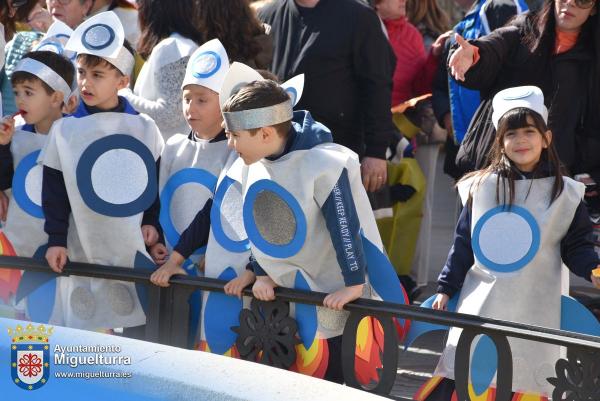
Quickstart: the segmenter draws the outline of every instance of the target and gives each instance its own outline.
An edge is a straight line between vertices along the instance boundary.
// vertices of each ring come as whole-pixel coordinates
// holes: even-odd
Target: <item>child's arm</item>
[[[169,286],[169,281],[172,276],[176,274],[180,274],[185,275],[187,274],[183,268],[181,267],[184,262],[186,258],[180,254],[178,252],[174,251],[165,264],[164,264],[151,275],[150,280],[153,283],[158,286],[167,287]]]
[[[460,216],[455,229],[454,239],[452,247],[448,255],[447,260],[438,278],[438,287],[437,292],[451,297],[462,288],[463,283],[467,273],[474,263],[474,258],[471,243],[471,210],[467,204],[461,212]]]
[[[592,225],[585,205],[582,201],[577,208],[568,230],[565,236],[561,241],[561,256],[566,266],[575,274],[589,281],[593,282],[592,271],[598,267],[600,261],[594,249],[594,245],[592,241]]]
[[[257,275],[256,280],[252,288],[253,293],[256,298],[263,301],[271,301],[275,299],[274,289],[278,285],[268,276],[261,276]]]
[[[42,193],[42,207],[45,218],[44,231],[49,235],[46,257],[51,268],[57,272],[61,272],[66,262],[67,254],[67,238],[71,208],[62,172],[44,165],[43,170]]]
[[[207,244],[210,230],[210,212],[212,205],[212,199],[208,199],[203,208],[196,215],[191,223],[181,235],[177,244],[175,245],[174,250],[187,259],[198,249],[206,245]]]
[[[157,190],[155,200],[151,206],[144,212],[142,220],[142,234],[144,239],[145,245],[150,247],[156,244],[159,240],[162,230],[159,223],[160,203],[160,198]],[[156,162],[156,180],[159,181],[160,163],[160,156]]]
[[[362,294],[365,281],[366,261],[363,252],[362,240],[360,234],[360,225],[352,194],[347,170],[344,169],[338,181],[321,208],[336,253],[336,257],[344,279],[345,287],[327,296],[324,301],[324,306],[337,310],[341,310],[345,304],[359,298]]]

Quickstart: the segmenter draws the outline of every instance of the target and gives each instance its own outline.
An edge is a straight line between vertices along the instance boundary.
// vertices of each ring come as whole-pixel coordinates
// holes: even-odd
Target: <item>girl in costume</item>
[[[565,176],[552,143],[552,132],[547,129],[547,111],[541,89],[532,85],[501,90],[493,99],[493,123],[497,130],[490,166],[465,177],[458,184],[460,194],[465,206],[457,224],[454,243],[445,266],[438,280],[438,293],[433,304],[434,309],[446,309],[449,299],[457,294],[456,311],[498,319],[552,328],[561,328],[561,297],[568,284],[562,274],[562,262],[574,273],[591,281],[600,289],[600,279],[591,273],[600,263],[590,240],[591,226],[583,201],[584,185]],[[545,378],[553,376],[555,363],[560,357],[560,347],[552,345],[509,338],[513,367],[512,390],[516,398],[524,396],[542,400],[550,396],[552,388]],[[438,364],[432,385],[415,400],[451,400],[455,388],[454,363],[456,346],[462,330],[454,328],[450,332],[447,344]],[[495,380],[481,381],[481,375],[471,372],[470,392],[495,392]]]

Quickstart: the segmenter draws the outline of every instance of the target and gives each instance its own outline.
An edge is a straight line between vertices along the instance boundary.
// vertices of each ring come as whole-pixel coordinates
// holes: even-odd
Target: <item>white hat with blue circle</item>
[[[71,36],[65,47],[68,50],[74,51],[78,54],[85,54],[94,55],[102,58],[113,65],[125,75],[130,75],[133,70],[135,62],[134,55],[129,52],[124,46],[125,35],[123,27],[117,15],[111,11],[107,11],[98,14],[85,21],[77,27]]]
[[[217,93],[220,93],[224,78],[229,68],[229,60],[226,51],[221,42],[217,39],[211,39],[194,51],[189,60],[187,65],[186,72],[181,88],[182,89],[187,85],[193,84],[206,87]]]
[[[73,32],[71,28],[63,22],[59,20],[55,20],[50,26],[45,34],[41,39],[37,46],[32,49],[35,51],[51,51],[60,54],[64,54],[64,48],[67,42],[70,38]]]
[[[498,92],[494,97],[492,103],[493,110],[492,119],[494,126],[497,130],[499,121],[505,113],[511,110],[519,108],[527,108],[539,114],[547,124],[548,116],[548,111],[544,103],[544,96],[542,90],[535,86],[521,86],[517,87],[508,88]]]

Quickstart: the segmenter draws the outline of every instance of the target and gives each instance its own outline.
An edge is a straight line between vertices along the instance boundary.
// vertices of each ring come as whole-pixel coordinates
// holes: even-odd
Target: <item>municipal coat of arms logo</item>
[[[36,326],[29,324],[24,328],[19,325],[14,329],[9,328],[8,333],[11,338],[12,343],[11,348],[11,374],[13,382],[18,386],[26,390],[35,390],[47,383],[50,371],[50,356],[48,338],[53,334],[53,327],[47,328],[43,325]]]

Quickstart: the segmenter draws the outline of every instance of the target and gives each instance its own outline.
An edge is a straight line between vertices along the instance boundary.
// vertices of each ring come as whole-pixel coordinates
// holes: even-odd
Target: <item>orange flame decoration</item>
[[[444,378],[440,376],[433,376],[432,378],[425,382],[413,396],[413,400],[418,401],[425,401]],[[469,395],[469,399],[473,401],[496,401],[496,388],[492,387],[488,388],[486,391],[479,395],[476,395],[470,382],[468,387]],[[515,392],[511,400],[514,401],[548,401],[547,397],[540,394]],[[458,401],[458,397],[456,391],[453,391],[450,401]]]
[[[197,350],[205,352],[212,352],[206,341],[202,340],[200,342],[196,343],[195,348]],[[225,356],[231,357],[233,358],[240,359],[240,356],[235,345],[233,345],[228,351],[223,354]]]
[[[17,290],[21,279],[21,271],[13,269],[0,269],[0,299],[6,304],[8,304],[12,296],[16,295]],[[0,232],[0,255],[7,256],[17,256],[12,245],[3,232]]]
[[[360,321],[357,331],[355,355],[355,372],[356,378],[361,385],[368,385],[379,381],[378,369],[383,367],[381,357],[383,353],[384,337],[383,328],[378,320],[372,317],[365,317]]]
[[[295,363],[290,368],[290,370],[296,372],[318,378],[324,378],[328,366],[329,358],[329,347],[326,339],[320,339],[318,333],[308,351],[301,342],[296,347],[297,358]]]

